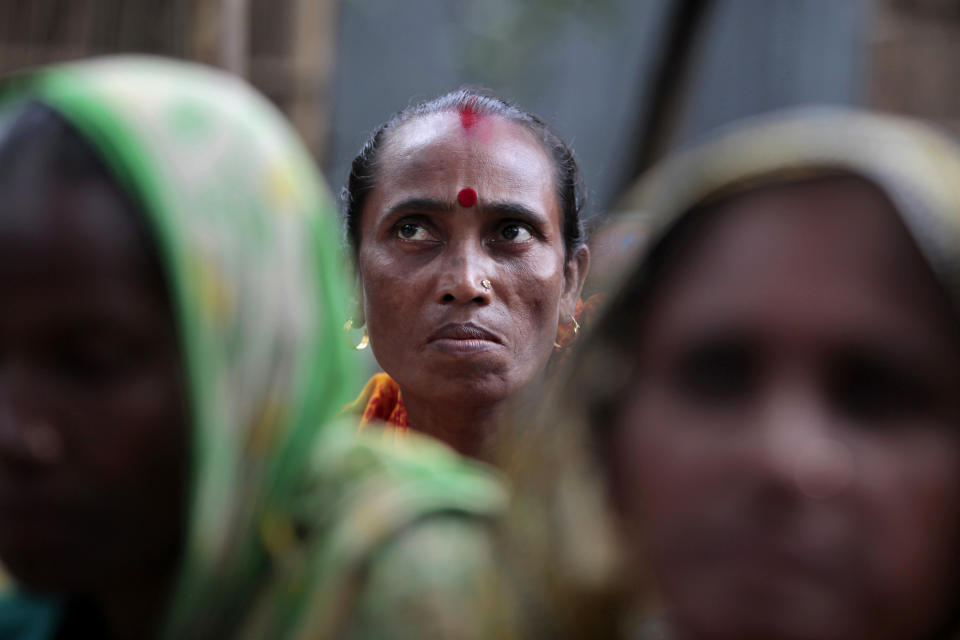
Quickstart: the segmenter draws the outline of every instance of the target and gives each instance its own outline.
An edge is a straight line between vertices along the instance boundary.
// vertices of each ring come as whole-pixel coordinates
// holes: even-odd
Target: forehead
[[[836,177],[796,184],[769,187],[732,198],[701,213],[673,252],[658,299],[683,325],[749,317],[757,323],[777,323],[791,327],[820,325],[841,332],[859,323],[893,324],[951,323],[942,290],[889,200],[872,184],[854,177]]]
[[[66,182],[42,178],[37,182],[28,183],[9,175],[0,175],[0,272],[5,283],[41,281],[50,286],[59,283],[99,281],[142,285],[155,280],[154,248],[150,243],[141,214],[124,198],[113,184],[101,179]]]
[[[854,176],[838,176],[757,189],[731,198],[706,211],[701,229],[694,231],[693,244],[699,245],[700,259],[724,263],[735,263],[761,255],[772,262],[805,262],[807,269],[839,271],[871,266],[881,268],[902,261],[913,262],[919,255],[897,212],[885,194],[870,182]]]
[[[479,115],[472,111],[466,114],[450,111],[421,116],[405,123],[391,132],[379,161],[379,181],[389,182],[396,186],[423,185],[428,181],[523,189],[547,187],[552,189],[554,183],[552,166],[542,146],[530,131],[518,124],[497,115]]]

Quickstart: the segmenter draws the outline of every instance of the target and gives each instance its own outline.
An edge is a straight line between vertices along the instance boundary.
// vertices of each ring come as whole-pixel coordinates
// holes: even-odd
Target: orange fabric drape
[[[356,400],[348,408],[349,412],[361,414],[360,428],[364,428],[371,422],[383,422],[390,430],[408,431],[410,427],[406,409],[399,386],[387,373],[377,373],[368,381]]]

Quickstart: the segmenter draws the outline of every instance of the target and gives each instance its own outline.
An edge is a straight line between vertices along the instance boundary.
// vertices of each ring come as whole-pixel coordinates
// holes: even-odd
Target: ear
[[[589,270],[590,260],[590,253],[587,246],[582,246],[568,257],[564,270],[564,287],[561,299],[559,324],[567,324],[573,316]]]

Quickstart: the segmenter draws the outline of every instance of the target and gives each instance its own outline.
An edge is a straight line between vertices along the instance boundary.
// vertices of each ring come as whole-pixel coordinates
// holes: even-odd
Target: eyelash
[[[499,244],[523,244],[536,237],[540,237],[536,229],[526,222],[515,220],[504,220],[497,225],[493,242]],[[413,218],[404,218],[397,222],[390,230],[393,237],[403,242],[425,242],[431,240],[427,238],[418,239],[411,237],[406,237],[401,234],[406,226],[417,227],[425,232],[430,233],[429,224],[424,221]],[[510,239],[502,237],[504,230],[515,226],[521,232],[525,230],[529,237],[520,240]]]
[[[393,227],[392,231],[395,237],[402,241],[413,242],[424,241],[402,236],[404,228],[409,226],[411,227],[415,226],[422,230],[427,231],[427,226],[418,221],[414,220],[405,219],[400,221]]]
[[[499,242],[521,244],[532,239],[537,235],[535,229],[528,224],[518,221],[513,221],[509,220],[501,223],[497,228],[497,232],[498,236],[504,232],[506,228],[515,227],[522,231],[526,231],[529,237],[522,240],[507,239],[498,237],[494,242]]]

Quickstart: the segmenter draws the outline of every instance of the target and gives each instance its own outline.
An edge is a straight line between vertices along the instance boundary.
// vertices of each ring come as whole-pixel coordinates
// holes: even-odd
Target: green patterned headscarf
[[[104,161],[118,183],[134,198],[147,218],[165,268],[180,333],[193,421],[193,458],[186,548],[171,625],[185,624],[196,604],[202,603],[211,629],[217,629],[262,573],[270,550],[280,548],[294,535],[289,513],[294,492],[300,491],[315,440],[322,436],[323,426],[358,389],[357,367],[339,331],[348,312],[335,209],[306,149],[274,107],[238,79],[205,67],[146,57],[118,57],[64,65],[14,77],[5,83],[0,123],[27,100],[38,101],[68,120]]]
[[[412,638],[432,611],[463,626],[459,611],[476,609],[470,597],[447,607],[457,593],[468,593],[475,568],[486,553],[485,530],[506,503],[501,487],[484,467],[464,460],[443,445],[415,436],[400,444],[373,432],[358,435],[355,423],[330,421],[359,388],[354,357],[342,332],[348,299],[341,261],[339,225],[329,198],[307,152],[275,109],[239,79],[199,66],[148,57],[117,57],[60,66],[17,76],[0,85],[0,126],[28,101],[39,101],[66,119],[102,158],[120,186],[140,205],[152,230],[166,273],[180,332],[193,418],[189,514],[181,572],[165,622],[164,638],[310,638],[373,637],[401,633],[389,611],[402,611]],[[22,608],[31,621],[43,616],[43,605],[27,600]],[[411,539],[427,541],[426,553],[408,553]],[[449,562],[430,562],[436,553]],[[410,607],[410,595],[423,604]],[[406,557],[417,565],[411,574]]]

